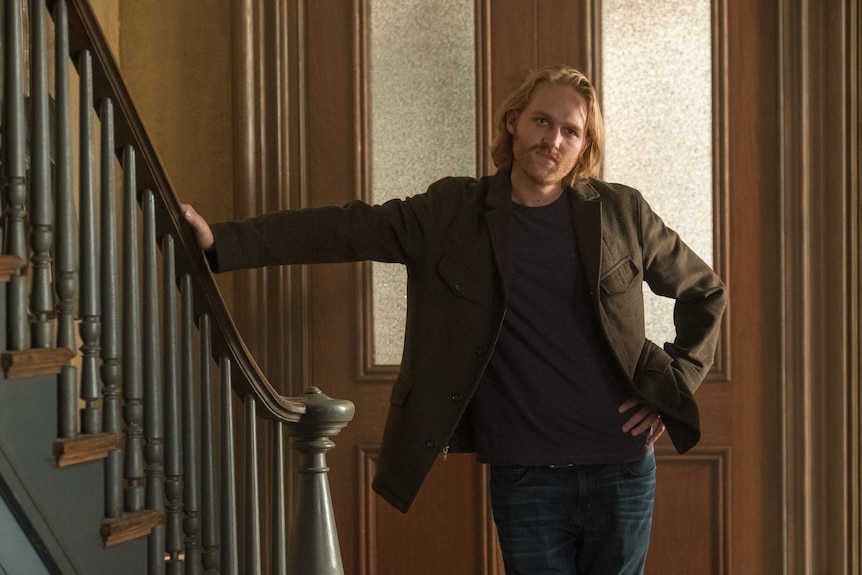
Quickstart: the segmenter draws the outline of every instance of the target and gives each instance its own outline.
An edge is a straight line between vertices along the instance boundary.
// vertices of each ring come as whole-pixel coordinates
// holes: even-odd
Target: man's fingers
[[[624,413],[635,407],[639,406],[642,402],[635,398],[631,398],[622,404],[618,409],[618,413]]]
[[[214,244],[214,240],[211,229],[205,219],[197,213],[195,209],[189,204],[182,204],[181,207],[183,215],[192,228],[195,239],[199,247],[204,250],[208,250],[212,248]]]

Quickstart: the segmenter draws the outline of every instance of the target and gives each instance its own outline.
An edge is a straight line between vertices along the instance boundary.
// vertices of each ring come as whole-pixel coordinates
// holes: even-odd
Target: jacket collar
[[[507,298],[508,290],[508,280],[511,275],[511,252],[510,248],[512,201],[511,196],[512,192],[510,174],[509,170],[500,170],[490,178],[490,188],[487,195],[485,217],[498,270],[501,278],[505,297]]]
[[[511,206],[512,198],[511,200],[512,191],[510,171],[507,169],[502,169],[494,175],[490,177],[490,188],[486,200],[486,205],[489,210],[500,208],[506,208]],[[575,196],[584,201],[590,201],[599,199],[600,195],[596,188],[592,185],[592,180],[577,184],[571,188],[575,193]]]
[[[579,252],[588,283],[588,290],[596,302],[598,297],[601,270],[602,236],[602,206],[599,193],[590,182],[575,185],[572,196],[572,208],[575,232]]]
[[[585,201],[597,200],[601,196],[592,184],[592,180],[586,182],[577,184],[572,188],[576,195],[581,199]]]

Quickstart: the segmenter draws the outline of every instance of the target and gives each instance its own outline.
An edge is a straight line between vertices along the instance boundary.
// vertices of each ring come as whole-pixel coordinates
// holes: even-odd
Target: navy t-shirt
[[[472,402],[471,410],[477,445],[477,460],[484,463],[507,465],[595,464],[638,460],[650,453],[653,447],[647,444],[648,431],[637,438],[621,431],[622,426],[631,414],[618,414],[618,407],[629,398],[622,385],[623,375],[602,332],[586,289],[586,282],[575,239],[571,200],[567,190],[558,200],[547,206],[529,207],[514,203],[512,237],[513,263],[508,310],[496,348]]]

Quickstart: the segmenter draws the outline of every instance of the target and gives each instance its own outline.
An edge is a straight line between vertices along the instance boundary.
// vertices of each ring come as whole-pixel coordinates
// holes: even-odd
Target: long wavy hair
[[[604,151],[604,126],[595,88],[588,78],[578,70],[565,65],[552,65],[539,68],[531,72],[521,85],[502,103],[495,117],[495,125],[496,133],[491,146],[491,152],[494,163],[498,169],[511,169],[513,160],[513,138],[507,127],[507,119],[510,112],[520,112],[526,108],[536,86],[541,82],[549,82],[572,87],[584,98],[586,105],[586,118],[585,127],[587,143],[572,171],[563,180],[563,185],[570,186],[584,182],[600,173]]]

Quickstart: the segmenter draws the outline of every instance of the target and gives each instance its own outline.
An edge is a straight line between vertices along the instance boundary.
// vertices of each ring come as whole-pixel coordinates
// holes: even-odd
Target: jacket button
[[[429,449],[433,449],[436,447],[437,443],[434,439],[430,439],[425,442],[426,447]]]
[[[477,346],[475,349],[476,356],[477,355],[482,355],[484,352],[484,348],[481,346]]]
[[[462,396],[461,395],[460,393],[455,393],[451,395],[451,400],[454,402],[460,401]]]
[[[457,292],[461,292],[463,289],[463,284],[459,283],[456,283],[454,286],[455,291]]]

